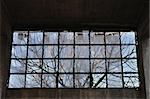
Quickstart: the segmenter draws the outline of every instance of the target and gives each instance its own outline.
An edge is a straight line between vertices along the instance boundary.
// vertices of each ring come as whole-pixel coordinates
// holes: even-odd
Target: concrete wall
[[[0,1],[0,6],[1,4],[0,9],[1,7],[0,15],[1,19],[0,17],[0,25],[1,23],[0,28],[0,99],[5,99],[6,89],[6,82],[8,81],[6,81],[8,77],[8,71],[9,63],[9,59],[10,55],[9,54],[11,46],[10,47],[11,41],[10,43],[11,39],[11,28],[10,24],[9,17],[6,6],[5,5],[3,1],[1,0]]]

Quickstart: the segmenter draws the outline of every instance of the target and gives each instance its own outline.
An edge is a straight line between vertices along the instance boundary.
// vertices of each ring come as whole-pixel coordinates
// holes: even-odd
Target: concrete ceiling
[[[34,26],[36,25],[41,26],[45,26],[72,25],[85,25],[90,24],[88,25],[113,26],[127,26],[132,27],[136,26],[136,25],[138,21],[141,13],[142,13],[145,2],[145,0],[5,0],[5,2],[7,6],[11,16],[12,20],[12,24],[15,26]]]

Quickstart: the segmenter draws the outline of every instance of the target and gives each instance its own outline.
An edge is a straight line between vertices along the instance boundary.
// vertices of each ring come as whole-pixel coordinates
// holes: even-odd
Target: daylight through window
[[[70,32],[66,31],[60,32],[54,32],[32,31],[17,31],[13,32],[13,36],[11,56],[10,73],[8,88],[134,88],[139,87],[138,62],[137,64],[137,47],[138,43],[137,41],[136,32],[96,32],[84,30],[80,32]]]

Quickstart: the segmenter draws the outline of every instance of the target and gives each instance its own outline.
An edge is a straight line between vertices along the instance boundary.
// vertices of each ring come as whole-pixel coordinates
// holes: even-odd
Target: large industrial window
[[[136,32],[97,32],[85,30],[79,32],[70,32],[66,31],[60,32],[55,32],[33,31],[17,31],[13,32],[13,36],[11,56],[10,73],[8,88],[135,88],[139,87],[139,81],[137,57],[137,47],[138,43],[137,41]]]

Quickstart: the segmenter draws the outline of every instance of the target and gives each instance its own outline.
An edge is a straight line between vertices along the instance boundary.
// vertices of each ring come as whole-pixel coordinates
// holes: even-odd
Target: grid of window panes
[[[13,37],[11,57],[10,71],[9,84],[8,88],[134,88],[139,87],[139,80],[137,59],[136,46],[138,45],[136,36],[136,32],[96,32],[85,30],[79,32],[70,32],[66,31],[60,32],[54,32],[32,31],[16,31],[13,33]]]

